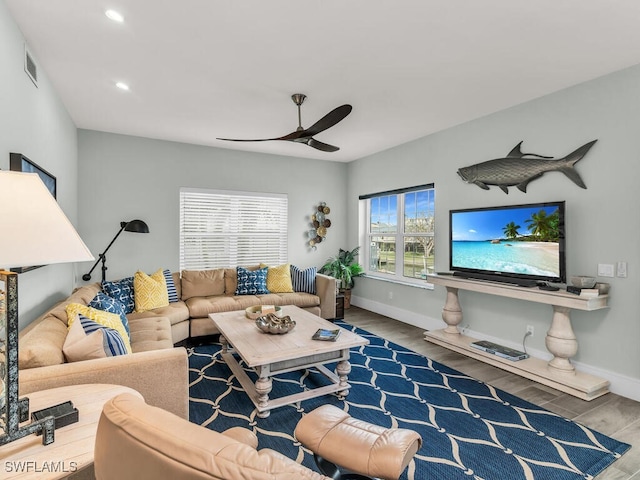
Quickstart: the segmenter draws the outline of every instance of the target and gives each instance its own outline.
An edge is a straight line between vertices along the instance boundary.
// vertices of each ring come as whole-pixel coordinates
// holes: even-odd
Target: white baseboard
[[[352,295],[351,304],[378,314],[382,315],[428,330],[435,330],[444,328],[445,324],[442,320],[413,312],[379,302]],[[606,379],[610,382],[610,391],[636,401],[640,401],[640,379],[633,378],[614,372],[580,362],[572,361],[577,370]],[[466,330],[465,334],[479,340],[487,340],[522,351],[522,344],[490,336],[470,330]],[[527,353],[533,357],[548,360],[552,358],[551,354],[547,351],[527,348]]]

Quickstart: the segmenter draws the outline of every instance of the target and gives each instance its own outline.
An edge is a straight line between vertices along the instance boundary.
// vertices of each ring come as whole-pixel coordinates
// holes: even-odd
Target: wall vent
[[[36,87],[38,86],[37,79],[37,67],[35,62],[32,56],[28,50],[25,43],[24,67],[25,71]]]

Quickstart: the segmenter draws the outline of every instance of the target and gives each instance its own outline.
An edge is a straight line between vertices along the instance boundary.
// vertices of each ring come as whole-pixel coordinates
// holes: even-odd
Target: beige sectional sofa
[[[128,313],[132,354],[67,363],[62,349],[67,335],[67,316],[65,308],[70,303],[88,304],[101,289],[99,283],[82,286],[20,332],[19,344],[20,396],[31,392],[61,386],[88,383],[110,383],[128,386],[140,392],[149,404],[165,409],[184,418],[188,418],[188,365],[186,349],[173,346],[186,339],[218,333],[208,317],[209,313],[240,310],[256,305],[296,305],[327,319],[334,319],[336,310],[336,282],[334,278],[318,274],[316,278],[316,294],[299,292],[258,295],[234,295],[237,285],[235,268],[202,271],[186,271],[172,274],[179,300],[167,306],[144,312]]]
[[[316,274],[316,294],[300,292],[286,293],[272,293],[261,295],[235,295],[237,284],[237,274],[235,268],[194,271],[184,270],[181,275],[173,272],[173,278],[180,301],[171,303],[167,306],[140,313],[135,312],[128,315],[129,320],[153,317],[167,317],[171,325],[173,344],[189,338],[195,338],[219,333],[208,316],[211,313],[243,310],[251,306],[264,305],[295,305],[326,319],[334,319],[336,315],[336,279],[322,274]]]

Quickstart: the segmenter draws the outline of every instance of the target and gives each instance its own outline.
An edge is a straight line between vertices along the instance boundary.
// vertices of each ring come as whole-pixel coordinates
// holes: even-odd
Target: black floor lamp
[[[149,229],[147,225],[144,221],[136,219],[128,222],[122,221],[120,224],[120,229],[106,248],[103,253],[101,253],[89,272],[82,277],[85,282],[91,280],[91,274],[97,265],[102,261],[102,281],[106,281],[106,272],[107,268],[106,263],[106,253],[116,240],[120,234],[124,231],[136,233],[149,233]]]

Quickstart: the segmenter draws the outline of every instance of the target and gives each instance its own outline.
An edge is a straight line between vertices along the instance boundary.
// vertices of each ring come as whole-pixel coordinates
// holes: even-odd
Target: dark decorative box
[[[77,408],[74,408],[71,400],[63,403],[32,412],[31,417],[34,422],[45,418],[49,416],[55,417],[55,428],[57,429],[79,421],[79,414]]]

